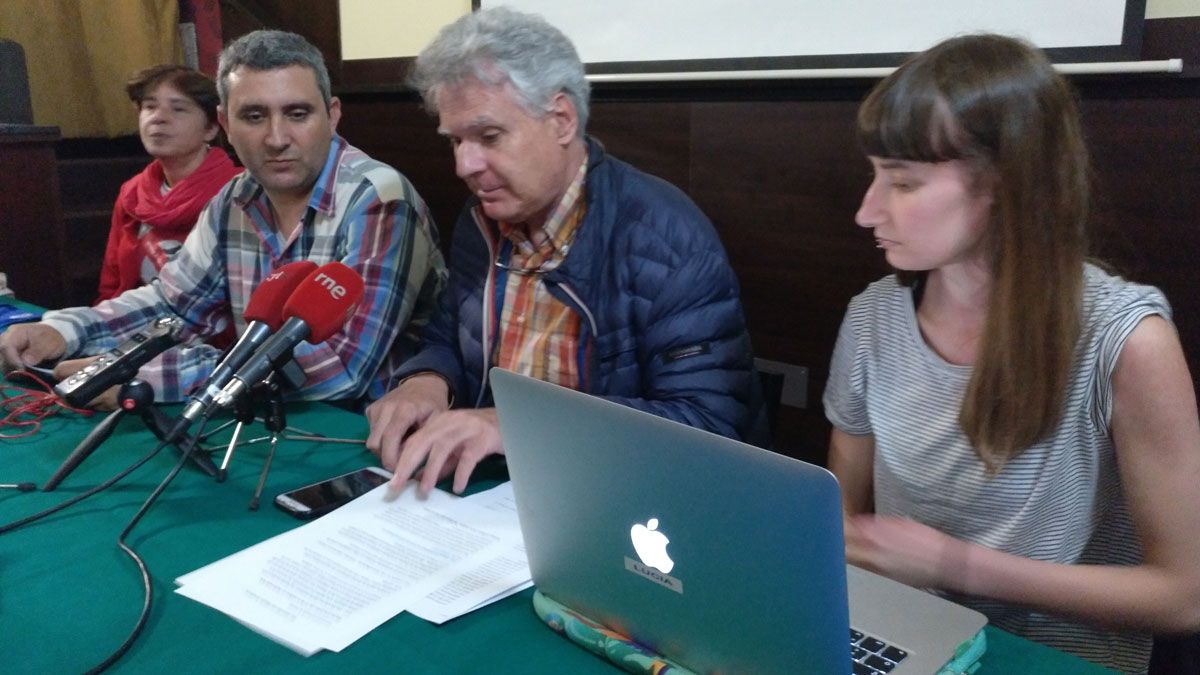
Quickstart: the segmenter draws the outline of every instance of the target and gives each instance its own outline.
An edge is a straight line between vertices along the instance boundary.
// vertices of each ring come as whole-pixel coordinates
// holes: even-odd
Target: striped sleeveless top
[[[1154,314],[1170,319],[1170,306],[1157,288],[1135,284],[1086,264],[1083,297],[1083,320],[1060,424],[1052,434],[1007,463],[997,475],[988,476],[957,421],[972,368],[948,363],[927,346],[919,332],[911,288],[901,286],[893,275],[877,281],[852,300],[840,329],[823,401],[827,417],[834,426],[852,435],[874,435],[874,496],[876,513],[908,517],[961,539],[1025,557],[1068,564],[1138,564],[1140,549],[1122,491],[1110,429],[1112,402],[1111,377],[1124,342],[1141,319]],[[982,612],[999,628],[1126,672],[1144,672],[1149,664],[1151,635],[1108,631],[1069,619],[981,598],[952,598]]]

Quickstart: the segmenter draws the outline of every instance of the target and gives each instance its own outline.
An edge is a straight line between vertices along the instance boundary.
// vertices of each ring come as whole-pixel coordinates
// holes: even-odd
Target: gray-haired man
[[[765,420],[735,278],[711,223],[681,191],[606,154],[599,143],[586,137],[589,87],[571,41],[539,17],[499,8],[471,13],[445,28],[418,57],[413,80],[454,151],[457,172],[474,194],[455,225],[449,287],[418,354],[396,374],[407,379],[366,411],[372,428],[367,444],[395,474],[392,485],[399,487],[424,463],[421,490],[454,471],[454,490],[462,491],[473,468],[484,456],[503,453],[487,378],[488,367],[497,366],[607,398],[724,435],[759,442],[764,440]]]

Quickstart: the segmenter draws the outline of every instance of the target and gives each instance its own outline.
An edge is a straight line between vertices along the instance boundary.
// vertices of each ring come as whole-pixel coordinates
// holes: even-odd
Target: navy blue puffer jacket
[[[580,361],[581,389],[654,414],[726,436],[762,445],[767,442],[766,419],[735,277],[712,223],[680,189],[606,154],[600,144],[589,139],[585,218],[563,263],[544,277],[551,293],[582,316]],[[449,259],[450,279],[438,313],[427,328],[420,351],[397,372],[395,381],[422,371],[434,371],[450,381],[456,407],[487,407],[493,404],[486,378],[494,345],[494,285],[505,272],[492,265],[500,237],[496,226],[485,219],[472,198],[456,222]]]

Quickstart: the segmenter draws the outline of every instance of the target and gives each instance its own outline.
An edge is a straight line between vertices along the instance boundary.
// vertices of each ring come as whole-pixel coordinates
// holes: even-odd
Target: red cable
[[[13,439],[31,436],[39,431],[42,420],[57,414],[60,408],[88,416],[92,415],[94,411],[76,408],[65,403],[54,393],[53,387],[36,374],[25,370],[18,370],[8,374],[21,376],[36,382],[40,388],[29,388],[16,385],[9,382],[0,387],[0,411],[3,415],[0,419],[0,439]],[[15,434],[5,430],[12,428],[29,427],[25,430]]]

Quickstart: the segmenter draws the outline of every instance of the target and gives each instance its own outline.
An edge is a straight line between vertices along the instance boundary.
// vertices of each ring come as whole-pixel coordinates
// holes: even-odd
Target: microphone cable
[[[0,526],[0,536],[40,520],[72,506],[114,485],[157,455],[169,442],[160,439],[159,443],[149,452],[111,478],[57,504],[30,515]],[[50,395],[55,398],[55,404],[62,408],[90,416],[95,411],[78,409],[65,404],[56,396]],[[199,436],[185,436],[189,444],[186,453],[181,452],[181,455],[190,457],[199,442]],[[204,422],[198,429],[203,430]],[[16,436],[6,436],[11,439]],[[21,487],[26,484],[16,484]],[[26,491],[23,487],[17,488]],[[0,434],[0,438],[6,437]]]
[[[160,441],[150,452],[138,459],[134,463],[111,478],[81,493],[36,513],[0,526],[0,535],[2,535],[39,520],[65,509],[112,486],[140,467],[159,453],[167,442]]]
[[[53,392],[53,386],[36,373],[26,370],[17,370],[6,374],[8,378],[18,377],[30,380],[34,383],[34,387],[22,386],[12,382],[5,383],[0,389],[0,439],[15,439],[31,436],[40,430],[42,420],[55,415],[63,408],[90,417],[95,411],[74,407],[64,402]],[[15,432],[6,431],[12,428],[28,427],[25,431]]]
[[[152,578],[148,567],[143,559],[125,540],[128,536],[190,459],[207,420],[202,420],[195,436],[193,436],[176,464],[148,497],[117,538],[117,546],[130,557],[138,567],[143,585],[143,602],[141,612],[135,624],[123,643],[99,664],[86,671],[87,675],[94,675],[102,672],[118,661],[129,649],[141,634],[148,620],[153,600]],[[156,452],[166,443],[160,443]]]

